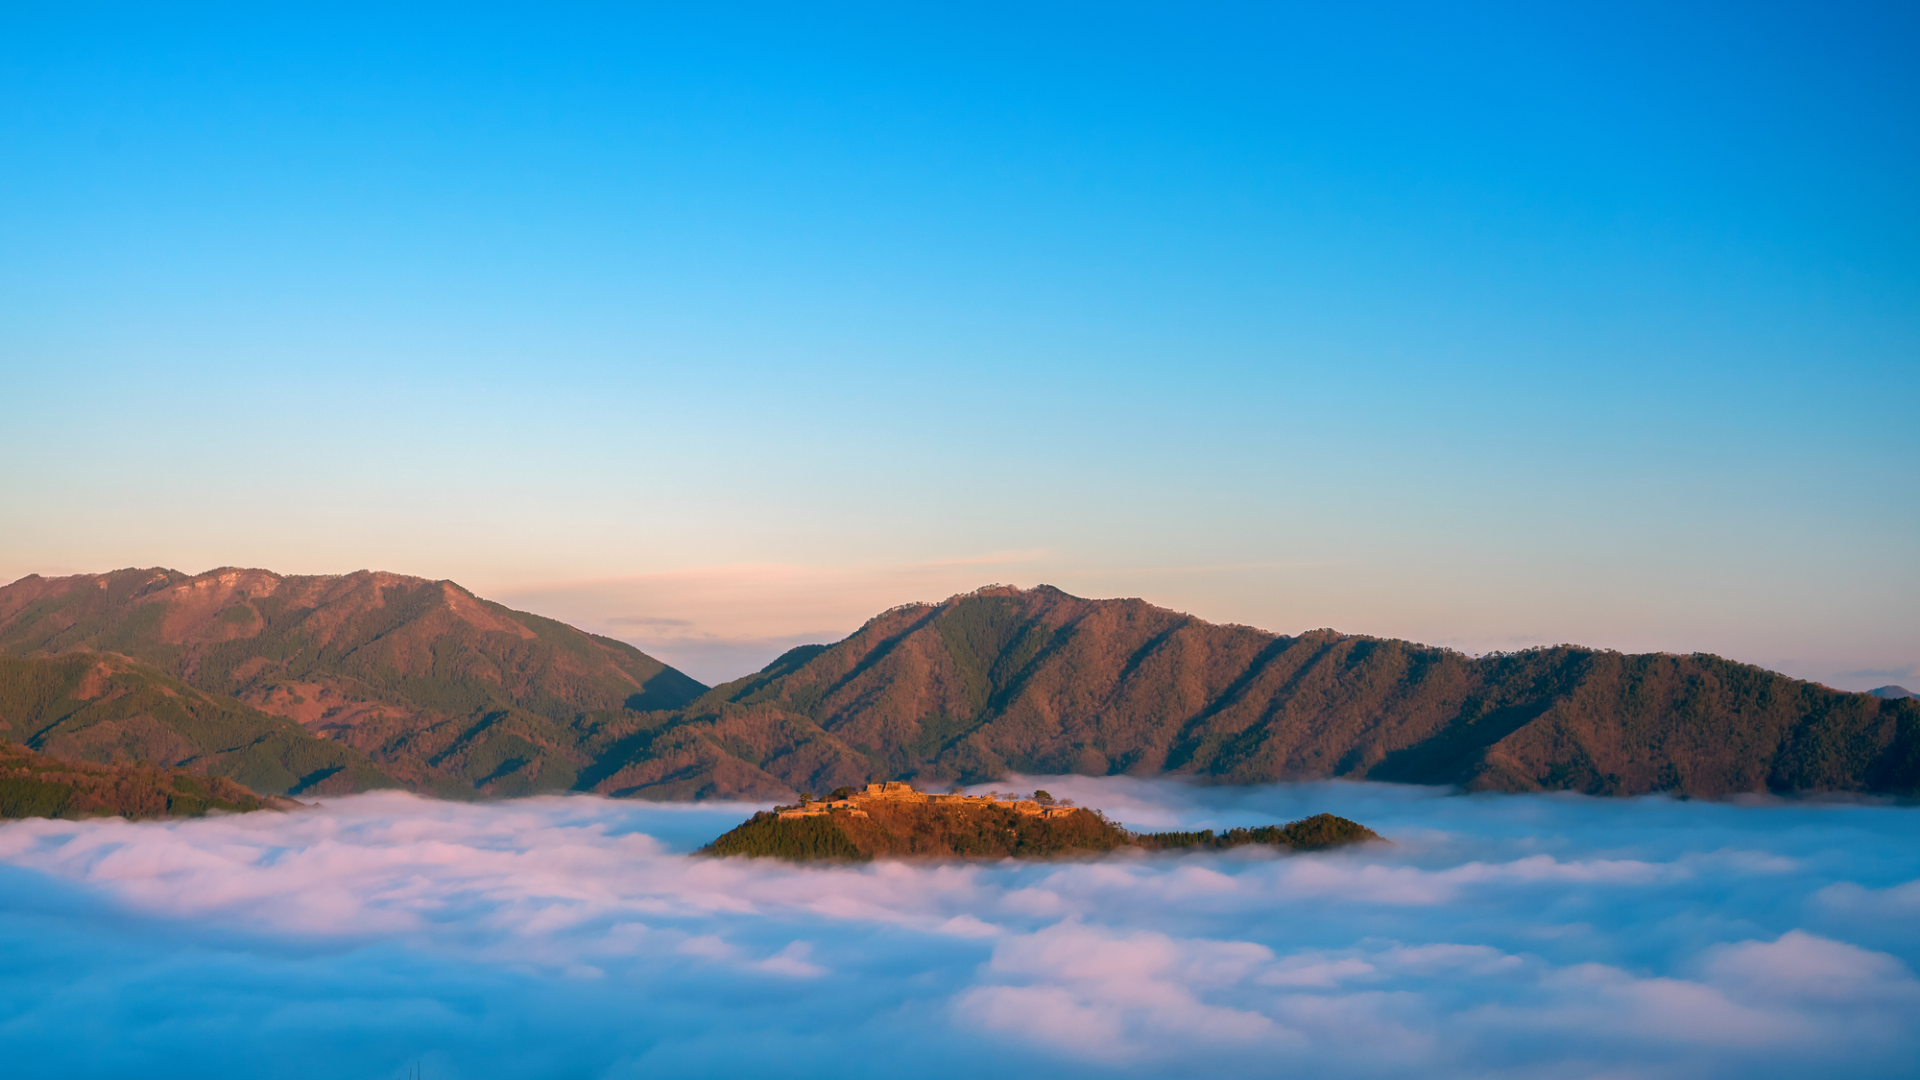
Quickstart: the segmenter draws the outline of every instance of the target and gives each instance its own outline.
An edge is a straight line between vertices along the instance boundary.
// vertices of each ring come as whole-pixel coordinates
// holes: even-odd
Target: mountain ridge
[[[481,599],[453,583],[369,572],[305,579],[227,568],[198,576],[152,569],[18,582],[0,589],[0,653],[52,659],[72,650],[113,649],[209,693],[303,723],[311,734],[361,752],[387,775],[418,789],[462,796],[577,790],[661,799],[732,797],[773,800],[878,779],[984,782],[1012,773],[1178,775],[1221,784],[1332,777],[1457,785],[1473,790],[1723,795],[1765,791],[1920,793],[1920,702],[1841,692],[1707,654],[1628,654],[1563,645],[1473,657],[1446,648],[1322,629],[1291,636],[1204,620],[1134,599],[1085,600],[1052,587],[995,586],[881,612],[841,642],[793,648],[758,672],[709,689],[627,645]]]
[[[706,687],[632,646],[485,600],[450,582],[372,571],[306,577],[224,566],[195,576],[155,567],[58,578],[30,576],[0,589],[0,653],[41,658],[81,650],[118,653],[209,693],[224,695],[258,711],[292,720],[309,732],[378,760],[391,775],[419,789],[452,796],[569,788],[589,760],[578,751],[583,728],[610,717],[684,705]]]
[[[757,674],[714,688],[682,713],[703,716],[720,739],[745,725],[766,732],[781,724],[807,735],[788,747],[746,746],[743,758],[790,783],[819,789],[853,781],[861,770],[906,779],[983,781],[1005,773],[1184,774],[1226,783],[1333,776],[1461,785],[1473,789],[1724,795],[1747,791],[1911,791],[1920,775],[1920,710],[1811,684],[1706,654],[1624,654],[1565,645],[1478,657],[1415,643],[1319,630],[1293,636],[1207,622],[1135,599],[1088,601],[1042,585],[1032,590],[992,587],[882,613],[842,642],[807,655],[792,652]]]

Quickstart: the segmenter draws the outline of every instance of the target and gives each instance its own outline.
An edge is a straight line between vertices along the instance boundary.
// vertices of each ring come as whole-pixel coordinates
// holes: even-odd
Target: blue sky
[[[788,643],[845,633],[878,609],[999,580],[1126,596],[1288,633],[1323,625],[1483,650],[1565,640],[1628,649],[1710,650],[1856,689],[1920,676],[1920,118],[1920,17],[1903,5],[1307,6],[900,6],[187,9],[0,6],[0,483],[0,577],[140,565],[416,572],[632,639],[710,680],[746,671]]]

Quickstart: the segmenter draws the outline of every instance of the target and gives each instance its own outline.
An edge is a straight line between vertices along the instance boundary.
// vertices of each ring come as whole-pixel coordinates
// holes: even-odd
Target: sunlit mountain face
[[[1127,854],[1067,861],[796,863],[701,856],[696,850],[758,807],[741,804],[649,804],[570,795],[473,806],[388,792],[344,797],[317,808],[169,822],[27,820],[0,825],[0,942],[10,974],[0,985],[0,1040],[38,1075],[115,1078],[156,1060],[192,1061],[201,1072],[291,1077],[400,1076],[416,1064],[437,1077],[827,1076],[922,1068],[1152,1076],[1387,1075],[1902,1076],[1920,1051],[1910,1020],[1920,1009],[1920,866],[1911,808],[1882,804],[1448,795],[1438,789],[1338,783],[1226,788],[1131,780],[1045,777],[996,785],[1043,786],[1138,829],[1225,828],[1334,812],[1371,825],[1389,842],[1326,854]]]
[[[1079,1080],[1790,1080],[1920,1077],[1920,259],[1920,3],[915,3],[158,5],[0,2],[0,1080]]]

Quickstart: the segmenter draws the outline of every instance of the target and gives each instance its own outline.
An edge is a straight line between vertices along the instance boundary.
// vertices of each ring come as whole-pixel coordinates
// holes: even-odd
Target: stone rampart
[[[862,817],[868,816],[862,806],[880,803],[920,805],[999,806],[1027,816],[1059,818],[1071,815],[1074,811],[1072,807],[1046,806],[1034,800],[994,795],[936,794],[920,792],[907,782],[871,783],[843,799],[806,801],[796,807],[782,809],[777,813],[782,820],[821,816],[841,812]]]

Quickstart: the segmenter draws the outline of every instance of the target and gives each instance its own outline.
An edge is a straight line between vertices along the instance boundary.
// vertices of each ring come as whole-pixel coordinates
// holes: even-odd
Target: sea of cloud
[[[304,810],[168,823],[24,821],[0,825],[0,1044],[9,1076],[74,1078],[197,1073],[285,1078],[400,1077],[417,1062],[429,1077],[836,1076],[1040,1072],[1049,1075],[1719,1077],[1911,1075],[1920,1048],[1920,809],[1887,805],[1450,795],[1433,789],[1333,783],[1214,789],[1169,781],[1027,778],[1138,828],[1230,827],[1333,811],[1374,826],[1392,843],[1327,854],[1129,854],[1072,862],[803,866],[689,854],[753,808],[737,804],[662,805],[568,796],[474,805],[376,793]]]

